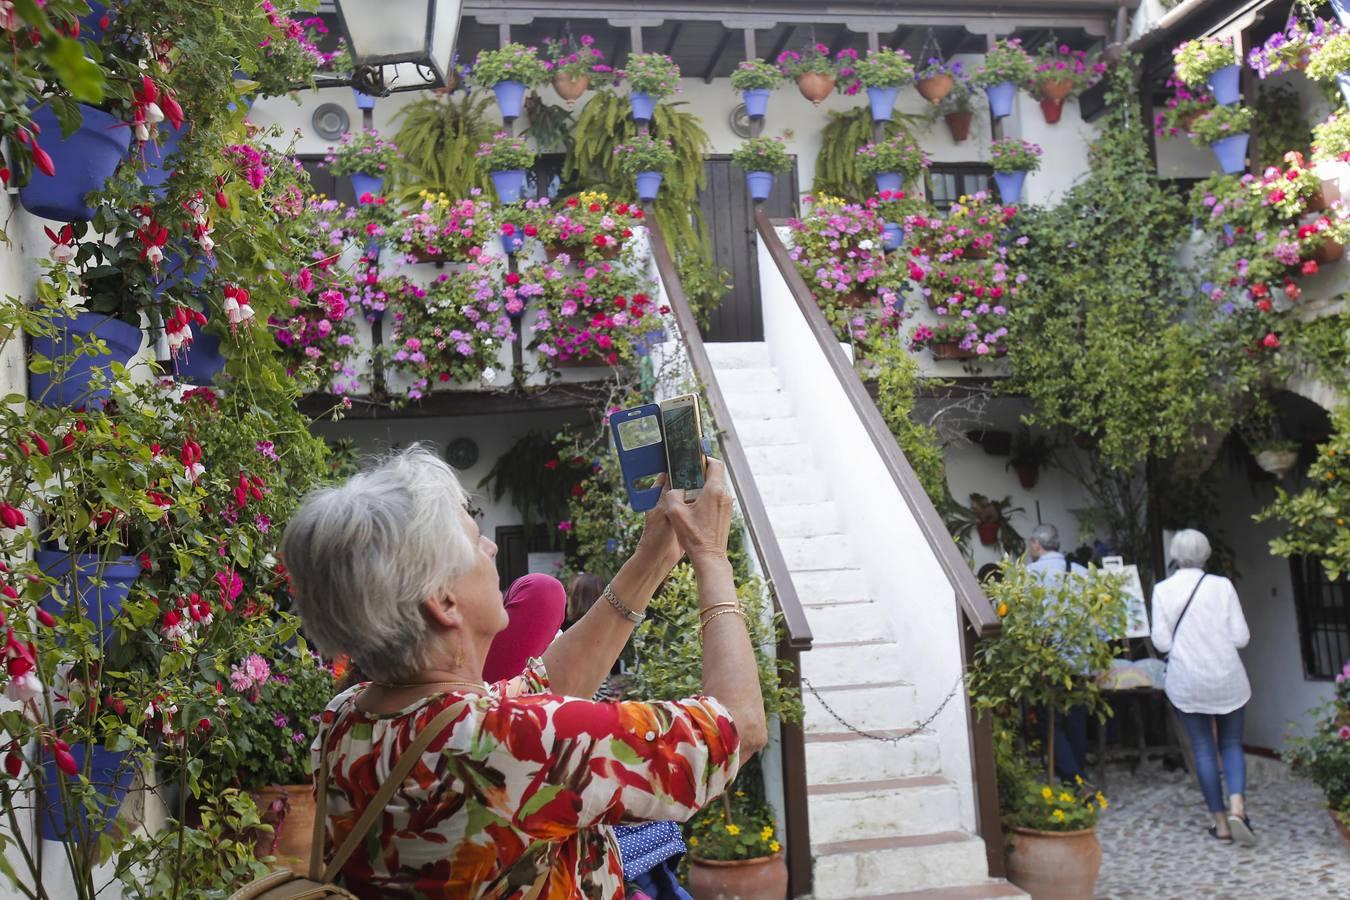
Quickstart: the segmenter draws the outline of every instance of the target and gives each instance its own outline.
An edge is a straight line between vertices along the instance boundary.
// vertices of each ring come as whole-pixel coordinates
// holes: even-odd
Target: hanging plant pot
[[[49,105],[38,106],[32,113],[32,120],[41,130],[43,148],[52,158],[55,175],[49,176],[35,169],[28,184],[19,190],[20,201],[27,210],[35,215],[66,222],[92,220],[95,211],[84,202],[87,193],[101,188],[127,154],[132,131],[125,122],[95,107],[79,104],[82,120],[80,127],[68,137],[64,137],[59,121]]]
[[[962,349],[957,341],[948,341],[928,345],[936,360],[967,360],[975,358],[979,355],[973,350]]]
[[[951,112],[944,115],[944,120],[955,143],[961,143],[968,139],[973,119],[973,112]]]
[[[891,121],[898,93],[898,87],[868,87],[867,92],[871,109],[871,114],[873,122],[882,122]]]
[[[1297,449],[1268,449],[1255,454],[1255,461],[1262,470],[1279,478],[1283,478],[1296,466],[1299,456]]]
[[[1025,489],[1031,490],[1038,483],[1039,469],[1036,464],[1022,461],[1014,460],[1011,464],[1021,486]]]
[[[171,128],[166,123],[160,128],[158,144],[149,142],[144,145],[144,166],[138,174],[139,179],[143,184],[152,188],[162,188],[174,172],[168,160],[177,154],[182,137],[187,133],[188,125],[178,129]],[[155,190],[156,196],[163,196],[165,190]]]
[[[636,173],[636,188],[639,199],[643,201],[654,201],[658,194],[663,178],[663,173],[654,171]]]
[[[494,171],[490,173],[495,188],[501,203],[506,204],[514,203],[520,201],[526,174],[524,169]]]
[[[209,273],[217,268],[218,263],[214,256],[207,257],[204,264],[199,264],[185,275],[189,260],[178,250],[167,250],[160,266],[160,278],[151,288],[152,296],[161,297],[165,293],[176,288],[185,282],[195,289],[201,287]]]
[[[774,180],[774,174],[770,172],[758,171],[746,172],[747,188],[753,201],[759,202],[767,200],[772,192]]]
[[[555,91],[570,109],[589,87],[589,76],[574,76],[559,72],[553,76],[552,83]]]
[[[313,786],[309,784],[273,785],[249,791],[258,809],[263,822],[273,826],[273,834],[258,836],[258,856],[275,855],[286,867],[299,874],[308,875],[308,859],[311,853],[316,806]]]
[[[807,99],[817,106],[835,90],[836,79],[832,76],[820,73],[808,72],[797,76],[796,82],[800,92]]]
[[[1102,850],[1094,829],[1065,832],[1050,832],[1017,827],[1011,827],[1012,848],[1007,858],[1007,879],[1034,897],[1053,897],[1063,900],[1091,900],[1101,863]]]
[[[1325,265],[1339,261],[1344,257],[1345,251],[1344,245],[1328,237],[1320,243],[1314,252],[1313,259],[1321,265]]]
[[[649,355],[653,347],[657,344],[665,342],[666,334],[664,328],[656,328],[643,333],[633,339],[633,347],[638,356],[645,356]]]
[[[1207,84],[1216,102],[1221,105],[1227,106],[1237,103],[1241,99],[1240,84],[1241,65],[1234,64],[1222,68],[1210,74],[1207,78]]]
[[[49,593],[38,605],[54,616],[61,617],[66,606],[76,599],[81,603],[83,616],[96,626],[101,626],[104,648],[112,643],[114,630],[111,622],[120,610],[134,583],[142,573],[136,557],[124,556],[105,561],[96,554],[73,554],[63,551],[38,550],[34,560],[45,574],[61,583],[60,597]],[[95,585],[95,581],[103,581],[102,586]]]
[[[1012,205],[1020,202],[1027,173],[1023,171],[1015,171],[1011,172],[994,172],[994,179],[998,188],[1001,201],[1006,205]]]
[[[904,235],[902,227],[898,223],[886,221],[883,225],[883,248],[888,252],[893,251],[899,248],[903,241]]]
[[[1237,174],[1246,171],[1246,160],[1249,138],[1249,134],[1241,133],[1229,136],[1216,141],[1210,145],[1218,160],[1222,171],[1227,174]]]
[[[1045,120],[1047,124],[1055,124],[1059,122],[1062,116],[1063,107],[1064,101],[1047,98],[1042,98],[1039,102]]]
[[[746,109],[747,116],[753,119],[760,119],[766,116],[768,103],[772,92],[768,89],[762,88],[758,89],[747,89],[742,92],[743,99]]]
[[[372,110],[376,107],[377,97],[366,94],[354,88],[352,88],[355,104],[358,110]]]
[[[1073,91],[1073,82],[1066,79],[1054,79],[1041,83],[1041,93],[1042,98],[1063,102]]]
[[[382,176],[360,173],[352,173],[349,177],[356,197],[359,203],[360,198],[367,194],[378,196],[382,191],[384,180]]]
[[[83,743],[70,744],[69,751],[81,773],[86,773],[86,757],[88,757],[88,778],[100,796],[98,803],[100,827],[90,821],[84,805],[73,795],[63,802],[59,772],[50,748],[41,750],[44,772],[44,798],[37,811],[42,835],[44,839],[89,845],[115,824],[116,816],[136,774],[134,766],[127,764],[129,753],[125,751],[112,751],[100,746],[91,747]],[[68,791],[74,780],[66,777]]]
[[[875,173],[874,178],[878,193],[887,192],[899,192],[903,188],[904,180],[904,174],[896,172],[889,172],[885,173]]]
[[[500,114],[503,119],[514,119],[520,116],[526,88],[524,83],[516,81],[505,81],[495,84],[492,89],[497,100]]]
[[[214,376],[224,369],[226,360],[221,351],[221,341],[219,337],[199,329],[190,347],[174,359],[175,379],[182,383],[198,386],[210,386],[214,381]]]
[[[954,87],[954,78],[949,74],[944,73],[916,81],[916,89],[923,98],[933,104],[939,103],[949,95]]]
[[[109,365],[115,361],[125,366],[140,347],[142,335],[140,329],[98,313],[82,312],[73,319],[56,323],[60,329],[54,336],[32,336],[30,346],[33,356],[42,356],[52,361],[52,370],[39,373],[29,372],[28,397],[50,407],[72,407],[101,408],[110,396],[110,388],[91,389],[91,380],[95,369],[103,369],[106,378],[110,379]],[[108,348],[107,354],[83,354],[63,362],[60,358],[74,352],[76,334],[86,342],[95,337],[102,339]]]
[[[773,856],[741,860],[723,861],[706,860],[690,855],[689,860],[689,888],[695,900],[716,900],[720,898],[737,898],[741,900],[781,900],[788,892],[788,872],[782,853]]]
[[[630,103],[633,119],[638,122],[646,122],[651,120],[654,114],[656,100],[648,93],[634,90],[630,95]]]
[[[1017,92],[1017,86],[1015,82],[1008,81],[986,86],[985,91],[990,106],[991,114],[996,118],[1008,117],[1012,112],[1014,99]]]
[[[976,528],[980,542],[986,546],[993,546],[997,544],[1002,522],[997,521],[980,521],[976,523]]]
[[[524,232],[519,228],[514,227],[510,233],[503,231],[501,235],[501,241],[504,252],[509,255],[513,255],[519,251],[524,245]]]

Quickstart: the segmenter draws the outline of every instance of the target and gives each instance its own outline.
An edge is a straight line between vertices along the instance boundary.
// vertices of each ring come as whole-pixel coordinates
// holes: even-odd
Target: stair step
[[[820,477],[820,472],[816,469],[812,450],[808,445],[799,443],[752,447],[747,450],[747,456],[753,472],[760,474],[799,474]]]
[[[959,793],[954,784],[942,777],[929,775],[903,779],[811,786],[808,790],[809,799],[810,833],[814,843],[820,844],[960,830]]]
[[[1000,879],[990,879],[981,883],[949,887],[892,893],[861,896],[857,900],[1002,900],[1002,898],[1025,898],[1029,895],[1014,885]]]
[[[836,570],[805,571],[793,573],[792,580],[801,601],[806,607],[820,607],[843,603],[871,602],[870,592],[861,569],[849,567]]]
[[[735,422],[735,428],[745,448],[797,443],[802,440],[798,422],[794,416],[774,419],[752,419]]]
[[[850,540],[842,534],[826,534],[815,536],[796,538],[780,538],[779,542],[788,568],[792,572],[848,569],[857,563]]]
[[[875,602],[840,604],[808,608],[807,616],[816,646],[850,640],[893,639],[891,625]]]
[[[806,733],[836,733],[849,725],[872,734],[912,727],[917,718],[917,690],[913,684],[893,683],[869,683],[849,685],[842,688],[817,688],[820,694],[819,699],[810,691],[803,691],[805,713],[804,726]],[[824,704],[828,704],[839,718],[827,711]]]
[[[773,419],[791,417],[794,413],[790,400],[781,390],[724,395],[733,419],[737,423],[759,419]]]
[[[846,900],[871,896],[899,885],[920,890],[968,885],[972,877],[984,877],[987,867],[984,842],[963,830],[937,833],[851,841],[813,846],[814,864],[814,897],[818,900]]]
[[[756,475],[755,480],[766,506],[781,506],[823,503],[828,499],[827,487],[821,478],[813,476],[789,475]]]
[[[883,643],[839,644],[829,647],[816,647],[801,656],[801,673],[817,688],[861,683],[869,680],[884,681],[900,681],[905,657],[898,644],[891,642]]]
[[[734,368],[721,370],[716,373],[717,381],[725,396],[760,393],[781,390],[781,385],[775,370],[768,367]]]
[[[773,507],[769,512],[770,523],[776,536],[781,540],[791,538],[817,536],[840,533],[840,524],[837,506],[832,501],[823,503]]]
[[[829,735],[815,734],[807,735],[805,744],[808,784],[822,785],[938,774],[941,770],[940,746],[936,736],[929,733],[916,733],[898,742],[884,742],[862,738],[855,735],[834,733]]]
[[[767,344],[762,342],[710,342],[705,344],[705,349],[714,368],[720,374],[721,370],[743,368],[766,368],[772,365]]]

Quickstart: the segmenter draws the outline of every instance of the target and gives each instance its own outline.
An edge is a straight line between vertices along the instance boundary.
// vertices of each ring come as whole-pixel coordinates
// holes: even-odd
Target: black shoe
[[[1210,826],[1207,831],[1210,837],[1225,843],[1232,843],[1233,839],[1231,835],[1227,836],[1220,836],[1217,832],[1217,826]]]

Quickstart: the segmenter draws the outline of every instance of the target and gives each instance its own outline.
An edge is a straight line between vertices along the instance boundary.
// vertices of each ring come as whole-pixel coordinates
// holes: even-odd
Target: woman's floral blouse
[[[320,742],[327,739],[333,768],[327,795],[328,855],[340,844],[416,732],[447,706],[459,704],[463,711],[441,739],[434,740],[403,787],[391,800],[374,836],[343,866],[341,882],[361,898],[397,898],[518,900],[528,894],[543,871],[551,873],[539,900],[617,900],[624,895],[619,851],[609,824],[686,819],[729,786],[740,766],[738,733],[726,708],[708,697],[674,702],[599,703],[549,694],[544,664],[536,659],[521,677],[493,686],[488,696],[454,693],[437,695],[392,715],[359,712],[353,703],[366,686],[360,684],[335,697],[323,714],[321,731],[312,749],[317,766]]]

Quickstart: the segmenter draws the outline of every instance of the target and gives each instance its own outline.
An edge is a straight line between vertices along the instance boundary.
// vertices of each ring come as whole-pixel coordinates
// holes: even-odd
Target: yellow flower
[[[774,829],[770,826],[765,826],[761,832],[761,840],[768,841],[774,836]]]
[[[1102,810],[1108,808],[1109,804],[1107,800],[1103,794],[1099,791],[1096,795],[1096,798]]]
[[[1076,775],[1075,780],[1078,785],[1084,784],[1084,780],[1081,775]]]
[[[1047,785],[1042,789],[1041,794],[1043,798],[1047,801],[1051,801],[1053,797],[1053,790]]]
[[[770,843],[770,850],[775,853],[779,852],[781,848],[779,843],[776,840]]]
[[[698,841],[697,837],[691,836],[688,840],[688,845],[693,847],[698,845]]]
[[[740,831],[740,826],[733,824],[729,824],[724,827],[729,835],[734,836],[739,835]]]
[[[1065,813],[1061,810],[1057,809],[1052,812],[1052,818],[1057,822],[1061,822],[1065,820]]]
[[[1061,792],[1059,796],[1060,802],[1067,803],[1072,803],[1074,800],[1073,796],[1066,792]]]
[[[996,610],[997,614],[1000,618],[1006,616],[1008,612],[1008,605],[1004,602],[1000,602]]]
[[[743,798],[747,795],[742,791],[736,791],[735,796],[739,798]]]

